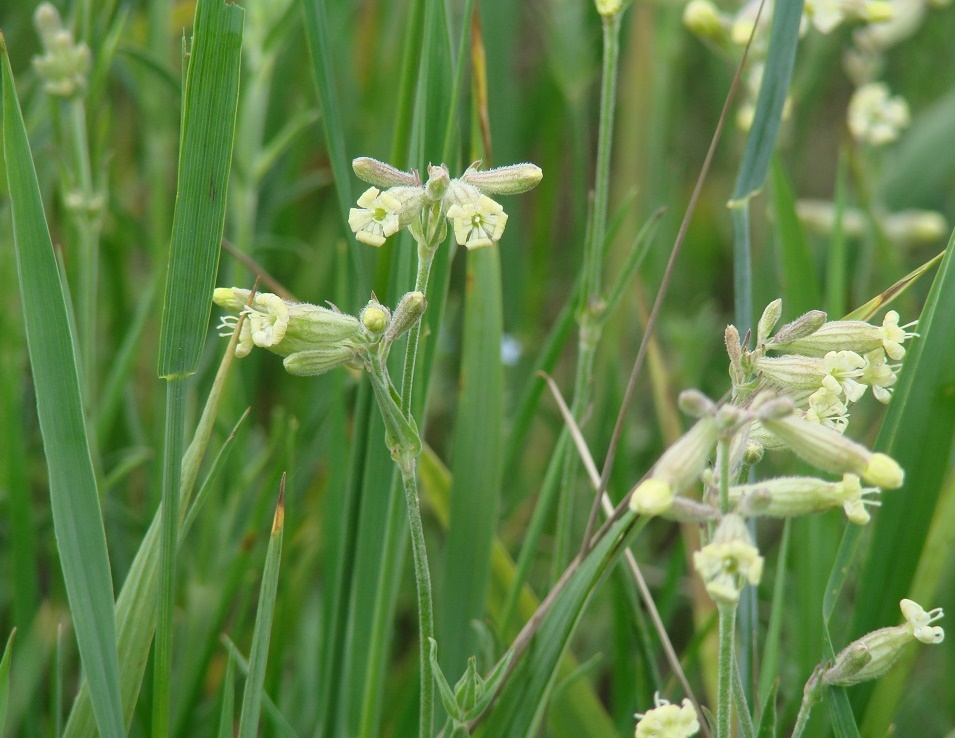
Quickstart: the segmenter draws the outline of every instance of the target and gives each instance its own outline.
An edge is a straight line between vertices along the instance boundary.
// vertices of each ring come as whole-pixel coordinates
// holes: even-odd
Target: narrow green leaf
[[[67,307],[47,225],[29,143],[16,92],[5,41],[0,34],[3,94],[3,144],[25,328],[36,394],[40,427],[47,461],[54,530],[82,662],[89,685],[97,724],[102,735],[117,736],[124,734],[111,575],[105,535],[83,411],[76,356],[70,329]]]
[[[491,549],[496,527],[501,479],[501,456],[503,437],[503,366],[500,359],[502,329],[500,260],[496,246],[468,253],[467,285],[458,417],[455,425],[450,520],[446,545],[446,560],[441,602],[438,607],[438,639],[441,644],[440,660],[445,673],[455,680],[464,670],[468,656],[477,651],[471,621],[484,618],[490,571]]]
[[[167,276],[160,344],[158,374],[167,378],[192,374],[196,371],[206,335],[223,230],[236,117],[244,11],[240,6],[220,0],[200,0],[196,7],[195,27],[186,80],[179,159],[179,177]]]
[[[235,696],[234,691],[234,659],[228,658],[225,672],[222,684],[222,703],[220,712],[218,738],[234,738],[234,702]]]
[[[280,485],[279,498],[275,513],[265,562],[251,649],[249,660],[249,669],[244,692],[238,732],[240,738],[254,738],[258,733],[258,726],[263,698],[263,690],[280,568],[282,547],[284,537],[285,495],[285,474],[283,473]]]
[[[772,4],[772,24],[767,58],[754,116],[730,206],[735,207],[746,201],[762,188],[775,147],[785,101],[788,95],[799,37],[799,29],[802,18],[803,0]],[[768,1],[763,11],[770,10]]]
[[[475,736],[527,736],[536,734],[548,706],[550,692],[554,684],[560,659],[568,646],[590,597],[606,572],[622,552],[637,528],[633,514],[627,514],[606,532],[575,571],[546,614],[540,627],[524,653],[518,656],[519,661],[514,671],[510,674],[498,699],[491,705],[490,712],[475,732]]]
[[[822,309],[815,267],[805,233],[797,217],[794,199],[787,175],[778,157],[773,159],[770,172],[772,200],[776,223],[776,233],[779,245],[782,271],[782,296],[788,313],[797,316],[814,309]]]
[[[15,627],[9,637],[4,649],[3,655],[0,659],[0,735],[3,735],[6,721],[7,709],[9,701],[9,682],[10,668],[12,653],[12,647],[16,632]]]
[[[774,679],[768,691],[763,704],[763,708],[757,732],[757,738],[776,738],[776,723],[777,719],[776,704],[776,698],[779,685],[778,679]]]
[[[949,472],[955,427],[955,363],[951,359],[951,349],[955,339],[955,239],[953,234],[919,320],[919,338],[911,340],[899,381],[875,447],[895,458],[906,472],[905,486],[897,492],[886,494],[874,522],[873,545],[860,580],[853,633],[861,634],[898,621],[898,600],[910,596],[913,580],[945,478]]]

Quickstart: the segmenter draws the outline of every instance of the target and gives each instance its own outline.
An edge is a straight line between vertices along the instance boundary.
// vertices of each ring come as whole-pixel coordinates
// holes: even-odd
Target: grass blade
[[[37,400],[39,421],[46,454],[54,529],[81,658],[89,685],[96,721],[102,735],[115,736],[124,734],[110,565],[83,410],[75,349],[69,326],[68,311],[47,225],[27,134],[16,93],[5,41],[0,35],[3,85],[3,143],[25,328]]]
[[[258,724],[262,703],[264,682],[278,582],[284,531],[284,521],[285,509],[284,498],[286,478],[284,472],[280,485],[279,498],[274,517],[265,563],[252,644],[249,661],[249,671],[246,681],[238,733],[241,738],[254,738],[258,733]]]
[[[196,5],[195,27],[189,64],[183,108],[178,185],[165,294],[159,358],[159,375],[168,378],[195,373],[205,340],[223,230],[237,106],[243,19],[244,11],[237,5],[216,0],[201,0]]]
[[[452,681],[464,671],[468,656],[476,650],[471,622],[484,616],[490,569],[490,555],[497,517],[501,478],[501,455],[503,436],[503,366],[499,359],[502,329],[500,261],[496,246],[468,253],[468,273],[458,418],[455,426],[450,525],[447,538],[443,601],[439,607],[440,664]]]
[[[799,37],[799,31],[803,8],[802,0],[774,4],[769,48],[753,121],[730,205],[734,207],[746,201],[762,188],[775,147],[785,101],[789,90]]]
[[[9,700],[9,679],[12,650],[12,646],[16,633],[16,629],[14,629],[8,639],[0,663],[0,735],[4,735],[4,730]]]
[[[222,684],[222,702],[220,714],[218,734],[219,738],[233,738],[234,734],[234,662],[232,658],[228,658],[225,673]]]

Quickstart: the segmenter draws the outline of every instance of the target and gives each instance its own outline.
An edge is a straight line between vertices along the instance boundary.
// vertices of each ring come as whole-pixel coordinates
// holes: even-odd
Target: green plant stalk
[[[152,734],[156,736],[168,736],[171,711],[170,689],[171,683],[173,611],[175,583],[175,563],[178,540],[179,512],[183,449],[183,420],[185,377],[167,379],[165,437],[163,458],[161,535],[160,554],[160,590],[155,649],[154,682],[152,717]]]
[[[433,597],[417,485],[417,458],[422,447],[414,420],[396,402],[383,355],[373,357],[369,372],[374,392],[386,429],[386,443],[401,474],[407,505],[415,573],[419,620],[421,691],[419,726],[419,736],[431,736],[434,710],[434,676],[429,654],[429,645],[434,636]],[[413,352],[411,336],[406,354],[406,391],[410,393],[413,383],[414,357],[407,358]],[[426,285],[431,259],[425,264],[419,263],[418,273]],[[400,397],[402,406],[405,398]],[[428,255],[433,257],[434,249]]]
[[[443,218],[440,203],[435,203],[428,208],[422,219],[426,232],[425,237],[418,241],[418,265],[414,290],[426,295],[431,269],[440,241],[439,236],[444,234],[440,225]],[[416,359],[420,341],[421,321],[419,320],[410,329],[406,349],[402,379],[401,406],[402,413],[410,418],[412,411],[411,399],[413,394]]]
[[[717,738],[731,738],[732,700],[731,696],[733,679],[732,674],[734,667],[736,604],[720,604],[718,608],[719,620],[719,656]]]
[[[99,218],[94,212],[96,194],[94,190],[86,120],[86,109],[83,98],[77,97],[65,101],[65,124],[62,133],[69,151],[68,161],[69,170],[64,172],[62,193],[77,236],[78,272],[77,307],[81,377],[87,407],[92,407],[95,370],[96,342],[96,303],[99,257]],[[73,197],[77,202],[68,202]],[[62,123],[64,118],[57,116]]]
[[[609,198],[610,172],[619,52],[620,11],[608,16],[602,16],[603,53],[593,211],[591,215],[591,225],[585,243],[582,269],[584,284],[578,314],[579,331],[578,354],[571,411],[574,420],[579,423],[592,398],[592,371],[604,320],[605,304],[602,293],[601,278]],[[579,468],[579,459],[571,450],[564,458],[563,478],[558,503],[555,546],[551,580],[556,581],[568,562],[573,530],[574,490]],[[583,538],[585,548],[590,538],[590,530]],[[594,504],[599,506],[599,494]]]

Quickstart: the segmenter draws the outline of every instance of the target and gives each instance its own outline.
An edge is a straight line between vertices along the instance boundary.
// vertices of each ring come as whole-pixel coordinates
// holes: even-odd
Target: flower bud
[[[385,342],[391,342],[397,339],[413,326],[421,317],[426,310],[427,304],[424,294],[416,291],[407,293],[403,296],[396,309],[392,321],[384,338]]]
[[[738,602],[740,592],[747,582],[755,586],[760,582],[763,565],[763,560],[753,542],[744,520],[737,514],[727,514],[722,520],[714,533],[713,540],[699,551],[694,553],[694,567],[700,575],[710,596],[719,604],[734,604]]]
[[[450,185],[450,179],[448,169],[444,164],[437,166],[428,166],[428,180],[425,186],[427,200],[435,203],[440,201],[445,197]]]
[[[403,172],[388,164],[369,157],[360,157],[353,160],[352,164],[355,174],[362,180],[377,187],[386,189],[397,186],[422,186],[416,173]]]
[[[320,349],[297,352],[286,357],[283,362],[285,369],[294,376],[315,376],[323,374],[338,367],[352,363],[357,358],[354,349],[344,345],[331,345]]]
[[[704,394],[698,390],[694,389],[691,389],[682,391],[678,398],[678,405],[681,411],[687,414],[698,418],[713,413],[715,409],[715,404]]]
[[[887,489],[899,488],[904,481],[904,472],[894,460],[882,453],[875,453],[828,427],[794,416],[779,418],[762,418],[762,425],[799,456],[817,468],[837,474],[851,473],[859,476],[868,483]]]
[[[782,300],[777,298],[767,305],[758,323],[757,330],[757,345],[763,344],[767,339],[780,318],[782,313]]]
[[[496,195],[506,195],[519,194],[530,190],[537,186],[541,180],[543,175],[541,168],[531,163],[523,163],[495,168],[484,171],[479,170],[480,162],[474,162],[465,172],[459,180],[475,187],[485,194]]]
[[[633,510],[644,515],[657,515],[668,509],[675,496],[698,479],[711,455],[718,438],[718,427],[713,417],[707,416],[699,420],[663,454],[646,479],[633,488],[628,506]]]
[[[831,686],[849,686],[881,677],[893,666],[913,638],[927,644],[938,644],[944,640],[944,630],[939,626],[931,626],[932,622],[939,620],[944,614],[940,607],[928,612],[911,600],[903,599],[899,604],[907,623],[898,626],[883,628],[869,633],[850,644],[837,655],[831,665],[822,672],[822,683]]]
[[[787,343],[810,335],[814,333],[826,322],[827,316],[825,312],[817,310],[813,310],[806,313],[790,323],[782,327],[771,340],[770,345]]]
[[[359,315],[359,319],[363,325],[374,338],[388,327],[390,319],[390,311],[382,305],[373,297],[371,301],[364,307]]]

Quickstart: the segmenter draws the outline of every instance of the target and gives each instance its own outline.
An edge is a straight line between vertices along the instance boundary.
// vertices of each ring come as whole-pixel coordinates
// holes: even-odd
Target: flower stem
[[[719,618],[719,652],[718,697],[717,738],[730,738],[732,734],[731,729],[731,721],[732,713],[731,706],[732,674],[734,666],[734,652],[736,604],[720,604],[718,608]]]
[[[419,503],[416,475],[416,459],[411,459],[409,464],[401,470],[408,512],[414,564],[419,616],[419,645],[421,680],[421,694],[419,728],[419,736],[431,736],[434,707],[434,679],[429,651],[429,645],[434,636],[433,602],[429,566]]]

